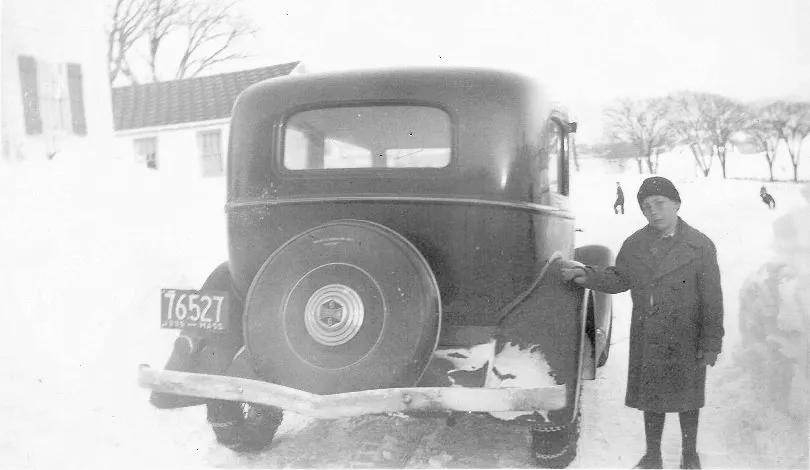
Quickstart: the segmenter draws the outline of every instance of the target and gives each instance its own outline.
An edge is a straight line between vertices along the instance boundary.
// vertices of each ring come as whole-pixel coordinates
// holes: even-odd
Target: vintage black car
[[[239,451],[257,451],[268,447],[285,411],[323,418],[399,412],[427,416],[468,412],[486,413],[532,429],[532,454],[539,466],[562,467],[573,461],[578,437],[582,380],[591,378],[608,357],[611,320],[610,297],[562,281],[560,262],[571,259],[602,266],[613,262],[609,249],[597,246],[575,248],[575,220],[570,208],[569,135],[577,128],[533,80],[508,72],[470,68],[422,68],[313,74],[272,79],[253,86],[240,95],[233,110],[228,153],[227,194],[228,260],[216,268],[199,291],[165,289],[162,293],[162,326],[183,328],[164,371],[141,366],[140,384],[153,389],[151,402],[159,408],[206,404],[209,420],[220,443]]]

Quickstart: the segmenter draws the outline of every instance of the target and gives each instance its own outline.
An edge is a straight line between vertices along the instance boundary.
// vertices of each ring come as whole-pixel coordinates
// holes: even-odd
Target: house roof
[[[112,88],[114,124],[116,131],[229,118],[236,98],[248,86],[266,79],[288,75],[301,63],[297,61],[260,68],[201,77]]]

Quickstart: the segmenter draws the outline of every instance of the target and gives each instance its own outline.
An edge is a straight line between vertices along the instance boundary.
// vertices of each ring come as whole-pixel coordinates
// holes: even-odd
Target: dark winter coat
[[[648,225],[632,235],[624,242],[616,260],[616,266],[605,268],[587,267],[586,287],[609,293],[618,293],[630,289],[633,305],[631,324],[628,377],[626,405],[641,410],[659,412],[677,412],[698,409],[704,405],[706,366],[698,364],[697,355],[699,350],[720,353],[723,334],[723,301],[715,246],[709,238],[679,219],[675,234],[671,240],[665,241],[663,251],[657,246],[662,243],[661,233]]]
[[[624,195],[623,191],[621,187],[617,187],[617,195],[615,204],[618,205],[623,205],[624,203]]]

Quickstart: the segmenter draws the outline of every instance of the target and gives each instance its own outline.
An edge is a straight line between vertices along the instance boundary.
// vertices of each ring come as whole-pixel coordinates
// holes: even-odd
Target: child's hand
[[[706,351],[698,351],[697,357],[700,364],[704,366],[714,366],[717,360],[718,356],[718,352]]]
[[[564,281],[572,281],[578,284],[582,284],[586,281],[587,275],[582,263],[572,260],[563,260],[561,270]]]

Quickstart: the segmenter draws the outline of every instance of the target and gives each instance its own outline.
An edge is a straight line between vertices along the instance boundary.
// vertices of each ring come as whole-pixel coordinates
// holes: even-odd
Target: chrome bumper
[[[492,388],[424,387],[378,389],[327,395],[320,395],[262,381],[226,376],[153,369],[146,365],[140,365],[138,381],[141,386],[160,392],[214,399],[255,403],[278,407],[299,414],[322,419],[330,419],[384,413],[418,411],[505,412],[527,412],[556,410],[566,406],[566,385],[560,385],[532,388]]]

